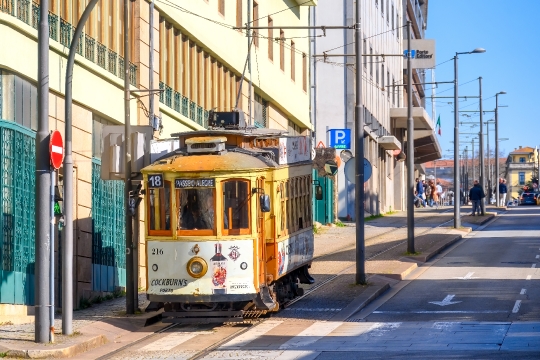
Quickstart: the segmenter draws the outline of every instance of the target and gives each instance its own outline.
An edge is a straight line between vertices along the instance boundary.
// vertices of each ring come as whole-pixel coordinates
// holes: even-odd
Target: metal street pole
[[[496,196],[497,206],[501,206],[499,203],[499,186],[498,186],[500,174],[499,165],[499,148],[498,125],[498,95],[502,94],[506,94],[507,93],[503,91],[501,92],[500,92],[495,95],[496,99],[495,118],[495,170],[496,174],[495,175],[497,179],[496,192]],[[506,204],[501,205],[505,207]]]
[[[480,125],[479,148],[479,153],[480,151],[479,158],[480,162],[479,167],[479,172],[480,184],[483,191],[485,191],[485,185],[484,162],[484,151],[483,128],[483,111],[482,104],[483,106],[482,95],[482,77],[479,77],[479,93],[480,101],[479,99],[480,121]],[[481,214],[485,216],[485,197],[481,199]]]
[[[149,6],[149,53],[149,89],[154,89],[154,35],[154,0],[151,0]],[[154,100],[155,96],[151,92],[149,99],[149,109],[150,125],[155,129],[157,128],[154,123]]]
[[[35,332],[35,342],[40,343],[50,342],[50,327],[54,324],[49,324],[49,284],[50,280],[49,269],[50,256],[49,211],[50,165],[49,156],[49,141],[50,137],[49,130],[49,24],[48,20],[49,6],[48,1],[42,1],[40,7],[40,15],[38,35],[38,125],[35,148],[36,155],[35,186],[36,190],[35,203]]]
[[[454,201],[454,228],[461,228],[460,207],[460,198],[461,194],[460,185],[460,170],[458,162],[459,156],[459,117],[458,94],[458,54],[457,51],[454,60],[454,190],[455,194]]]
[[[49,296],[50,300],[49,317],[49,321],[50,325],[49,330],[50,331],[49,338],[51,343],[54,343],[54,324],[55,302],[54,286],[55,284],[54,279],[55,275],[54,252],[55,245],[54,238],[55,227],[54,225],[55,215],[54,211],[55,195],[55,170],[51,165],[50,176],[50,222],[49,227],[50,239],[50,247],[49,251],[50,255],[49,274]]]
[[[474,180],[476,180],[475,157],[475,144],[474,146],[475,140],[473,137],[472,142],[472,163],[473,179],[472,179],[474,184]],[[465,188],[464,190],[466,190]]]
[[[65,227],[62,248],[62,334],[67,335],[71,335],[73,331],[72,325],[73,309],[73,204],[73,168],[72,145],[72,88],[74,61],[82,31],[94,7],[99,0],[91,0],[88,4],[79,20],[71,42],[66,68],[65,99],[65,147],[64,170],[64,200],[65,208],[64,213]]]
[[[252,9],[252,0],[247,0],[247,23],[246,25],[247,29],[248,49],[248,54],[247,58],[249,78],[248,87],[249,94],[248,99],[249,99],[248,106],[249,119],[248,124],[250,125],[254,124],[254,120],[252,123],[252,81],[251,46],[252,36],[250,28],[251,24]],[[280,46],[284,46],[283,41],[284,40],[280,40]]]
[[[487,196],[488,200],[488,204],[490,204],[491,194],[491,181],[490,164],[491,166],[490,157],[489,134],[489,121],[486,122],[487,143],[487,165],[486,169],[487,177],[487,186],[488,192]]]
[[[130,191],[132,186],[131,181],[131,145],[130,106],[130,69],[129,18],[129,0],[124,0],[124,87],[124,96],[125,128],[124,133],[125,167],[125,180],[124,199],[125,207],[124,211],[126,232],[125,231],[126,254],[126,314],[135,314],[135,310],[134,267],[133,269],[134,261],[133,256],[134,250],[132,218],[129,208]]]
[[[411,52],[411,21],[407,21],[407,31],[408,35],[407,42],[407,104],[407,155],[406,159],[407,163],[407,233],[407,253],[415,253],[414,234],[414,162],[414,121],[412,115],[412,75]]]
[[[365,243],[364,220],[364,124],[362,104],[362,46],[361,23],[361,14],[360,1],[356,1],[355,45],[355,64],[356,68],[355,77],[355,122],[356,126],[355,153],[356,178],[355,187],[356,239],[356,284],[366,284],[365,261]]]

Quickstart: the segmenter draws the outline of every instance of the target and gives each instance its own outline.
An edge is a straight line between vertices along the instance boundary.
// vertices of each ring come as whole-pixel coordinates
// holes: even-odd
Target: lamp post
[[[457,159],[459,159],[459,125],[458,82],[458,56],[462,54],[484,53],[486,50],[482,48],[477,48],[470,52],[462,52],[460,53],[456,52],[454,59],[454,161],[454,186],[455,190],[454,213],[454,228],[460,228],[461,224],[460,213],[460,192],[460,168]]]
[[[487,143],[487,158],[488,162],[487,167],[487,182],[489,202],[491,203],[492,187],[491,163],[490,155],[489,136],[489,126],[490,122],[494,122],[494,118],[485,122],[486,127]]]
[[[479,102],[480,120],[479,143],[479,178],[481,187],[484,192],[485,186],[484,160],[484,152],[483,129],[483,119],[482,84],[482,77],[479,77]],[[485,215],[485,197],[480,200],[481,216]]]
[[[499,92],[495,95],[496,99],[495,118],[495,140],[496,138],[495,147],[495,168],[497,179],[499,179],[499,149],[498,145],[499,141],[498,132],[498,95],[506,94],[505,90],[501,92]],[[496,199],[498,206],[500,206],[499,201],[499,187],[497,184],[496,191]]]

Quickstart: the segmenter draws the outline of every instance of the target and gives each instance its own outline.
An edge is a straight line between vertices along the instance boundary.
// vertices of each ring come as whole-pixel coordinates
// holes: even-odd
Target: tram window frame
[[[148,187],[147,216],[147,230],[149,236],[172,236],[172,200],[172,196],[171,181],[166,180],[163,187],[159,188],[152,188]],[[151,216],[156,213],[152,210],[151,197],[153,192],[158,191],[158,193],[160,204],[168,202],[169,214],[169,221],[168,223],[169,229],[166,229],[167,224],[166,219],[166,206],[160,206],[160,217],[163,217],[165,224],[162,219],[160,226],[161,225],[166,228],[164,229],[152,229],[153,221],[151,221]],[[168,198],[166,195],[167,189],[169,193]]]
[[[218,213],[217,209],[216,188],[175,188],[175,203],[177,234],[179,236],[212,236],[216,235],[216,218],[214,218],[214,225],[212,229],[180,229],[180,216],[182,209],[180,194],[182,190],[211,190],[213,199],[214,210],[214,214],[217,215]]]
[[[279,218],[280,236],[286,236],[312,227],[311,190],[312,179],[310,175],[290,178],[278,183],[279,201]]]
[[[221,182],[222,200],[222,207],[223,213],[227,216],[229,229],[225,227],[224,220],[222,223],[222,233],[224,236],[233,235],[247,235],[251,234],[251,228],[252,226],[251,221],[252,217],[251,210],[252,206],[251,205],[252,197],[253,195],[250,190],[251,188],[251,181],[246,179],[238,178],[232,178],[230,179],[224,180]],[[231,215],[232,210],[228,212],[226,205],[227,198],[226,197],[226,184],[233,182],[238,182],[245,183],[246,196],[245,203],[247,206],[247,228],[232,228],[233,224],[233,218]]]

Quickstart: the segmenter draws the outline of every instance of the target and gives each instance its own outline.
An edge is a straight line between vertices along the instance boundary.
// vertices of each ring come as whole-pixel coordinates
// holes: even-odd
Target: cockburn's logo
[[[429,54],[429,51],[425,50],[412,50],[411,49],[410,54],[411,59],[431,59],[433,56],[433,54]],[[409,50],[404,50],[404,57],[407,58],[409,54]]]

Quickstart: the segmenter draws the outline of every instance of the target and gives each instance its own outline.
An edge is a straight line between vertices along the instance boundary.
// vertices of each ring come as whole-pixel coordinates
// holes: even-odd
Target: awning
[[[397,139],[395,136],[382,136],[378,138],[378,143],[383,149],[388,150],[401,150],[401,144]]]
[[[414,126],[415,130],[434,130],[434,125],[432,121],[427,113],[423,107],[412,107],[412,115],[414,122]],[[407,128],[407,108],[390,108],[390,117],[395,120],[395,128]]]
[[[414,164],[421,164],[440,159],[442,158],[442,151],[437,138],[434,132],[425,130],[426,131],[415,131],[414,136]]]

